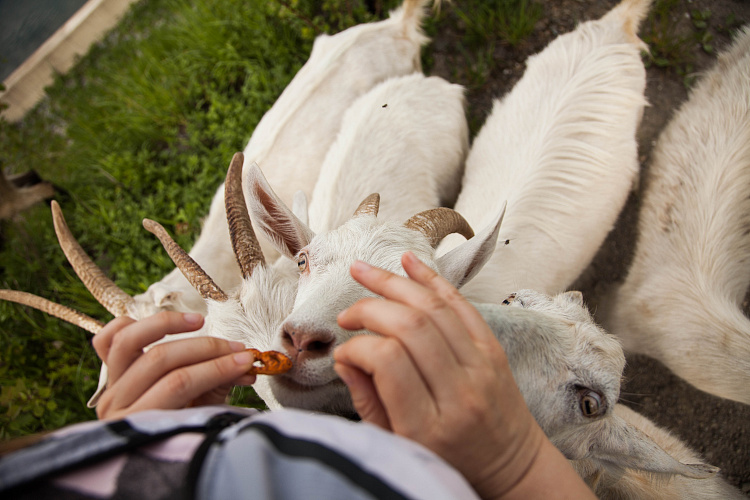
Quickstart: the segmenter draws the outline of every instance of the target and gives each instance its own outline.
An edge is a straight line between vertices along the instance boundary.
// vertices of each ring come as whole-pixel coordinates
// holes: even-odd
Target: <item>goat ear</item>
[[[438,258],[437,263],[440,274],[458,289],[473,278],[491,258],[494,252],[500,227],[505,214],[506,204],[504,204],[496,220],[473,237],[444,255]]]
[[[302,190],[298,190],[294,195],[293,200],[292,211],[298,218],[301,222],[308,226],[309,226],[308,206],[306,194]]]
[[[656,474],[674,475],[678,474],[689,478],[700,479],[711,477],[718,472],[718,468],[704,464],[685,464],[680,462],[665,451],[643,432],[616,414],[612,414],[592,436],[587,448],[586,458],[593,459],[602,463],[607,467],[618,469],[626,468]]]
[[[314,236],[312,230],[289,209],[273,191],[256,162],[244,170],[244,177],[243,181],[245,195],[252,221],[258,231],[262,233],[274,246],[277,250],[288,258],[292,258],[305,246],[309,243]]]

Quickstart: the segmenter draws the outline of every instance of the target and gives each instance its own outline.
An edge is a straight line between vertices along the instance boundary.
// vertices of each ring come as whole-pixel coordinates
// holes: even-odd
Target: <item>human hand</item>
[[[499,497],[512,489],[527,472],[546,438],[529,411],[514,380],[503,349],[477,310],[463,298],[453,286],[421,262],[408,251],[402,258],[402,264],[411,280],[359,262],[350,268],[353,278],[385,299],[371,298],[361,300],[337,316],[341,327],[353,330],[366,328],[381,335],[358,335],[338,348],[334,354],[336,371],[349,388],[355,408],[363,419],[423,444],[444,458],[462,473],[484,498]]]
[[[108,367],[108,384],[96,408],[99,419],[117,419],[131,413],[148,409],[170,409],[223,403],[230,389],[235,385],[249,385],[255,382],[255,375],[246,374],[255,360],[251,352],[246,352],[244,344],[211,337],[196,337],[159,344],[144,353],[144,348],[168,335],[198,330],[204,323],[201,315],[165,311],[139,321],[124,317],[116,318],[106,325],[93,339],[93,345],[98,355]]]

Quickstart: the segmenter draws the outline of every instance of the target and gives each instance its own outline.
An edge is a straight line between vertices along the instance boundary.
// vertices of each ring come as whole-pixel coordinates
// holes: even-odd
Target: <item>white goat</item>
[[[566,292],[553,297],[529,290],[520,290],[503,301],[511,307],[493,304],[481,304],[477,307],[489,324],[505,350],[515,379],[533,415],[552,442],[568,459],[600,497],[624,499],[663,498],[742,498],[741,493],[715,474],[718,469],[704,464],[678,440],[633,411],[617,404],[625,358],[617,339],[597,326],[586,308],[580,292]]]
[[[644,107],[645,70],[640,55],[645,46],[636,35],[639,23],[646,14],[651,0],[625,0],[600,19],[580,24],[575,31],[558,37],[537,55],[529,58],[525,74],[508,95],[495,102],[493,110],[475,139],[467,160],[462,189],[454,208],[465,217],[473,227],[485,227],[506,199],[508,208],[495,253],[489,263],[462,291],[467,298],[481,302],[498,302],[514,290],[528,287],[551,295],[565,290],[588,265],[614,224],[636,179],[639,168],[635,133]],[[459,242],[449,235],[440,247],[439,254],[452,248]]]
[[[430,0],[404,0],[402,6],[391,13],[387,20],[355,26],[332,36],[322,35],[316,39],[308,61],[298,72],[269,111],[261,119],[244,151],[248,162],[256,161],[261,164],[271,184],[286,203],[291,203],[294,193],[300,190],[310,196],[326,153],[340,129],[342,117],[353,101],[387,78],[421,71],[420,54],[421,46],[428,41],[421,29],[425,8]],[[231,290],[240,284],[241,276],[236,266],[229,240],[223,197],[224,187],[220,186],[213,200],[201,234],[191,250],[191,254],[224,289]],[[145,293],[134,297],[144,316],[164,309],[206,312],[204,302],[176,268],[161,280],[151,285]],[[278,255],[273,247],[261,238],[262,249],[272,263]]]
[[[750,28],[744,28],[730,50],[720,56],[716,66],[706,73],[658,139],[649,171],[639,219],[638,239],[633,262],[625,282],[608,299],[603,320],[610,331],[620,337],[627,351],[642,353],[658,359],[678,375],[700,389],[715,395],[750,404],[750,322],[740,309],[750,281],[750,199],[747,194],[750,187]]]

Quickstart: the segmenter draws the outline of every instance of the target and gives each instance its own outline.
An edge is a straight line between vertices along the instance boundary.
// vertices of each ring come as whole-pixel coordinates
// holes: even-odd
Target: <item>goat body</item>
[[[402,6],[391,13],[389,18],[380,22],[357,25],[334,35],[321,35],[316,39],[308,61],[298,72],[269,111],[260,120],[244,151],[247,163],[257,162],[261,164],[269,181],[284,202],[291,204],[295,192],[301,190],[310,196],[325,156],[340,129],[342,115],[354,101],[377,84],[391,77],[421,71],[420,54],[421,46],[428,41],[420,29],[427,0],[405,0]],[[229,241],[223,197],[224,187],[220,186],[213,200],[201,233],[190,253],[223,288],[228,290],[240,285],[241,278]],[[165,309],[187,310],[205,313],[205,303],[176,268],[143,294],[135,297],[145,316]],[[271,244],[261,238],[261,245],[268,259],[273,262],[279,255]]]
[[[750,133],[750,28],[745,28],[731,47],[694,88],[689,97],[661,134],[655,147],[639,218],[638,239],[632,265],[624,282],[607,300],[603,321],[609,330],[620,337],[626,350],[653,356],[697,388],[718,396],[750,404],[750,323],[740,308],[750,280]]]
[[[636,35],[637,26],[648,10],[651,0],[625,0],[599,20],[582,23],[575,31],[558,37],[541,52],[528,60],[525,74],[508,95],[494,103],[493,110],[475,139],[467,159],[462,189],[455,207],[474,227],[484,227],[507,199],[507,212],[499,238],[500,242],[487,266],[461,291],[467,298],[481,302],[498,302],[514,290],[528,288],[551,294],[565,290],[587,266],[614,224],[637,177],[638,167],[636,133],[644,105],[645,71],[641,58],[644,45]],[[450,236],[441,245],[440,252],[454,247],[459,241]]]

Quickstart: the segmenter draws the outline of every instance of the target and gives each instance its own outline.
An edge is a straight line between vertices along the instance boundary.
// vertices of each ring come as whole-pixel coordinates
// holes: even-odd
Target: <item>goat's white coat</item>
[[[474,280],[462,289],[464,296],[480,302],[498,302],[515,290],[528,287],[551,295],[565,290],[587,266],[614,224],[636,179],[639,167],[635,134],[644,108],[645,71],[641,58],[644,45],[636,36],[637,26],[648,10],[650,0],[625,0],[600,19],[583,23],[574,31],[558,37],[541,52],[528,60],[525,74],[508,95],[497,102],[471,147],[460,194],[455,207],[474,227],[485,227],[505,200],[508,205],[495,254]],[[458,243],[454,236],[445,239],[439,251],[452,248]]]
[[[357,25],[334,35],[321,35],[316,39],[308,61],[298,72],[269,111],[261,119],[244,151],[247,168],[254,161],[261,165],[270,183],[285,203],[291,204],[294,193],[300,190],[310,196],[325,156],[340,129],[342,116],[355,100],[387,78],[421,71],[420,55],[421,47],[428,40],[420,29],[427,0],[405,0],[402,6],[391,13],[389,18],[380,22]],[[189,253],[215,280],[224,290],[231,290],[240,284],[241,278],[229,241],[222,187],[216,193],[200,236]],[[143,294],[135,297],[144,311],[151,314],[166,309],[206,313],[203,300],[184,278],[179,270],[175,269]],[[261,245],[268,260],[272,262],[279,256],[273,246],[261,238]]]
[[[716,66],[706,73],[659,137],[648,174],[638,227],[638,239],[633,262],[625,282],[608,300],[609,313],[603,318],[609,330],[620,337],[627,351],[643,353],[658,359],[678,375],[700,389],[715,395],[750,404],[750,321],[742,314],[741,305],[750,282],[750,122],[750,28],[745,28],[730,50],[720,56]]]

